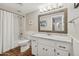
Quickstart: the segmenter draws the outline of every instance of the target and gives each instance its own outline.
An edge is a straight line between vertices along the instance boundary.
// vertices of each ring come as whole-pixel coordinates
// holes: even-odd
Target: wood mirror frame
[[[67,8],[63,8],[65,9],[62,9],[58,11],[53,12],[40,15],[38,15],[38,31],[41,32],[45,32],[58,33],[67,33]],[[60,13],[63,12],[64,12],[64,31],[57,31],[53,30],[53,29],[52,27],[52,31],[46,30],[40,30],[40,17],[42,16],[49,15],[53,14]],[[53,25],[52,26],[53,28]]]

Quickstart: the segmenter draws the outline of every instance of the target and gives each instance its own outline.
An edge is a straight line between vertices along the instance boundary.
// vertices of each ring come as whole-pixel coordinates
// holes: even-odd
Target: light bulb
[[[50,6],[48,6],[47,9],[50,10],[53,8]]]
[[[49,11],[45,8],[43,8],[44,12]]]
[[[40,9],[40,13],[44,12],[42,11],[44,10]]]

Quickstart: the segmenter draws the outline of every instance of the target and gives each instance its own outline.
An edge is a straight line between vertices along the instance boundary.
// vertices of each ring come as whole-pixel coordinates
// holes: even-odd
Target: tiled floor
[[[2,54],[2,56],[32,56],[31,49],[31,48],[24,52],[20,52],[20,47],[16,47],[18,48],[12,49]]]

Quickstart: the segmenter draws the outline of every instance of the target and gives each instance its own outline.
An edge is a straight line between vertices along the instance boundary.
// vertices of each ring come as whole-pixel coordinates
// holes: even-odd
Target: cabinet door
[[[38,44],[38,56],[44,56],[45,55],[44,50],[45,49],[44,45],[42,45]]]
[[[31,43],[32,47],[32,53],[33,55],[37,55],[37,42],[33,40],[32,41]]]
[[[55,56],[55,51],[54,47],[51,47],[50,56]]]
[[[43,46],[45,47],[44,54],[46,56],[54,56],[54,48],[47,46]]]
[[[53,56],[54,54],[54,49],[50,47],[43,44],[38,44],[38,55],[41,56]]]
[[[56,49],[56,56],[70,56],[70,53],[67,51],[62,50],[58,49]]]

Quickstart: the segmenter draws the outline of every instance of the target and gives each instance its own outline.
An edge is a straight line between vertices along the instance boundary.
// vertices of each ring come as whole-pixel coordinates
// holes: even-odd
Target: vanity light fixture
[[[45,12],[49,11],[47,10],[49,9],[43,8],[41,10],[40,8],[40,13]]]
[[[64,7],[63,6],[63,4],[61,3],[53,3],[55,4],[51,4],[47,6],[45,6],[41,8],[40,9],[40,13],[47,12],[53,10],[60,8]]]

